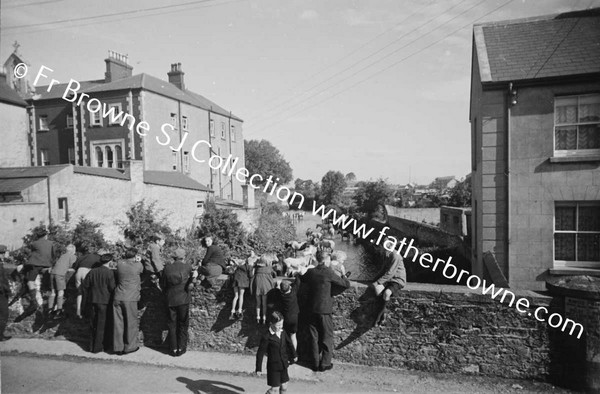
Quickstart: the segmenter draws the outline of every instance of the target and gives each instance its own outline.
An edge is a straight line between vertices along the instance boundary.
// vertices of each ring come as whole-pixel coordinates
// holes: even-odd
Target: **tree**
[[[352,182],[356,180],[356,176],[353,172],[349,172],[349,173],[345,175],[345,180],[348,182]]]
[[[344,176],[341,172],[337,171],[333,171],[329,170],[323,177],[321,183],[321,192],[319,198],[320,202],[325,205],[333,204],[334,205],[338,205],[340,202],[342,194],[347,184]]]
[[[272,177],[272,181],[282,185],[286,184],[292,180],[292,170],[290,166],[278,149],[273,146],[268,140],[244,140],[246,167],[251,175],[257,174],[263,177],[262,181],[256,177],[253,183],[259,186],[265,185],[270,175]]]
[[[196,235],[201,238],[210,235],[216,237],[216,242],[221,245],[227,245],[228,248],[235,256],[244,250],[247,237],[247,235],[242,225],[237,216],[237,214],[229,210],[219,209],[212,203],[208,203]]]
[[[289,217],[283,216],[283,211],[279,205],[274,203],[269,203],[263,208],[257,228],[248,238],[249,245],[257,254],[281,252],[285,243],[296,239],[296,229]]]
[[[364,213],[365,215],[372,216],[378,209],[380,205],[389,204],[393,202],[395,192],[390,185],[386,183],[382,178],[376,181],[366,182],[362,182],[354,196],[354,200],[356,203],[358,211]]]
[[[303,206],[304,209],[312,209],[313,201],[317,199],[320,193],[320,185],[317,183],[315,183],[311,180],[304,180],[297,178],[294,186],[295,192],[302,194],[305,200]],[[299,202],[298,198],[295,202]]]
[[[131,206],[126,213],[128,221],[126,222],[118,220],[117,225],[123,230],[124,236],[132,246],[145,248],[152,236],[159,233],[169,237],[173,233],[167,223],[164,211],[156,208],[156,200],[148,204],[143,200],[141,200]]]
[[[106,242],[103,234],[101,230],[101,223],[91,221],[82,216],[80,216],[77,224],[73,230],[72,242],[79,251],[89,251],[93,249],[97,250],[106,246]]]
[[[448,203],[449,206],[462,207],[470,207],[471,205],[472,188],[471,187],[471,177],[468,177],[462,182],[457,183],[449,192],[450,197]]]

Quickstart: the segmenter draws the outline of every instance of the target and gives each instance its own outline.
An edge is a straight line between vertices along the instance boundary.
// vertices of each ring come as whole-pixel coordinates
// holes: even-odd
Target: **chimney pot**
[[[172,63],[171,66],[171,71],[167,73],[168,77],[168,81],[172,84],[176,86],[181,90],[185,90],[184,79],[184,73],[182,70],[181,63]]]

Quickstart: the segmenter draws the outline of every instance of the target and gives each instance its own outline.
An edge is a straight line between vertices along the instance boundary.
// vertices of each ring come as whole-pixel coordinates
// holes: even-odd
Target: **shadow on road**
[[[246,391],[241,387],[218,381],[199,379],[201,380],[193,380],[188,378],[182,377],[178,377],[176,380],[182,383],[184,383],[189,390],[194,393],[201,394],[205,393],[226,394],[236,394],[241,393]]]

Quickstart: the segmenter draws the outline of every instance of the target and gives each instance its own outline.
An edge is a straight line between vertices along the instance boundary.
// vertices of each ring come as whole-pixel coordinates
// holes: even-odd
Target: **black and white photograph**
[[[0,391],[7,393],[388,393],[600,393],[600,0],[0,0]]]

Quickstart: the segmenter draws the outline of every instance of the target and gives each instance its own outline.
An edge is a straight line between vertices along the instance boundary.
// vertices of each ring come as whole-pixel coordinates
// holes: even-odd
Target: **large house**
[[[244,166],[244,144],[241,119],[205,97],[186,89],[181,63],[171,64],[167,81],[142,73],[134,76],[126,56],[110,51],[105,61],[106,71],[103,79],[78,82],[79,87],[71,82],[37,86],[33,95],[24,79],[14,79],[14,68],[24,60],[15,51],[4,64],[6,73],[0,82],[0,109],[3,115],[2,138],[11,155],[3,155],[0,161],[0,226],[12,236],[1,241],[17,248],[26,230],[43,221],[68,221],[81,215],[102,223],[111,239],[119,237],[115,219],[122,219],[127,207],[141,199],[158,200],[160,208],[169,214],[169,220],[173,228],[189,227],[202,211],[205,201],[211,200],[228,209],[240,209],[253,206],[252,190],[224,165],[215,170],[209,167],[210,158],[238,160],[237,169]],[[52,81],[51,71],[45,70],[48,84]],[[101,114],[112,111],[121,117]],[[219,166],[219,160],[214,160],[213,168]],[[96,112],[97,105],[104,107]],[[144,128],[137,128],[144,121]]]
[[[487,277],[493,270],[499,270],[512,288],[543,289],[546,277],[556,274],[600,274],[600,8],[583,11],[519,20],[474,25],[473,41],[470,119],[471,124],[473,196],[472,200],[473,272]]]

